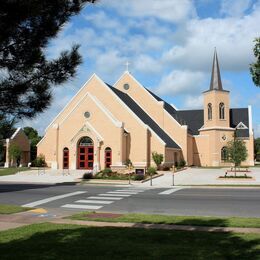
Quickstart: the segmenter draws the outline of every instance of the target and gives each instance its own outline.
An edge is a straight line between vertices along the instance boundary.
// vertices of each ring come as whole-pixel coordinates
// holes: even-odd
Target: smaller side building
[[[11,157],[9,153],[9,149],[11,145],[16,145],[20,148],[22,152],[21,157],[19,163],[20,166],[27,166],[30,161],[30,142],[28,138],[21,128],[17,128],[16,130],[11,137],[4,140],[5,153],[4,156],[5,162],[4,167],[6,168],[14,166],[18,165],[17,164]]]

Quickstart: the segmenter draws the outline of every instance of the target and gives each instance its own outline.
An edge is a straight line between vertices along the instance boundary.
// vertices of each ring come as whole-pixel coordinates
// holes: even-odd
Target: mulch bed
[[[117,218],[123,216],[123,214],[107,213],[94,213],[90,214],[87,214],[86,217],[89,218]]]

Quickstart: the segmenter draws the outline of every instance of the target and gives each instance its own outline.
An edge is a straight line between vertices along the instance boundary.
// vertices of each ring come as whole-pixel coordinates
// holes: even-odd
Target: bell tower
[[[227,127],[229,127],[230,123],[229,112],[230,107],[229,96],[229,91],[223,90],[220,72],[217,54],[216,49],[215,49],[214,53],[211,78],[210,86],[209,90],[203,92],[204,96],[204,128]]]

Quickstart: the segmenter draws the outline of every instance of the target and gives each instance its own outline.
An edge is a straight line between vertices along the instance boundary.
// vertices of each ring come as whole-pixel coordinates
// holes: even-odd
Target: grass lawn
[[[64,225],[44,223],[45,224],[36,224],[11,230],[0,232],[0,244],[1,260],[8,259],[66,259],[70,260],[73,259],[240,259],[260,259],[260,234],[213,233],[205,232],[172,231],[164,230],[152,230],[136,228],[89,227],[74,225]]]
[[[32,208],[27,208],[14,205],[12,205],[0,204],[0,214],[10,214],[17,213],[29,210]]]
[[[24,171],[30,170],[30,168],[26,167],[21,167],[19,168],[8,168],[0,169],[0,176],[11,175],[12,175],[18,172],[19,170],[19,172]]]
[[[136,213],[125,214],[116,218],[98,218],[88,217],[89,214],[95,214],[92,212],[81,212],[83,213],[76,214],[69,217],[70,219],[79,220],[105,221],[110,222],[125,222],[140,223],[163,224],[186,225],[204,226],[227,227],[256,227],[260,228],[260,218],[243,218],[237,217],[221,218],[213,217],[191,216],[183,216],[161,215],[135,214]]]

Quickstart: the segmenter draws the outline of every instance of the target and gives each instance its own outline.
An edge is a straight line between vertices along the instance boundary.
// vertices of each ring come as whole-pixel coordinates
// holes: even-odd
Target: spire
[[[219,66],[218,61],[217,53],[216,48],[215,48],[213,60],[212,71],[210,87],[210,90],[223,90],[222,85],[221,79]]]

